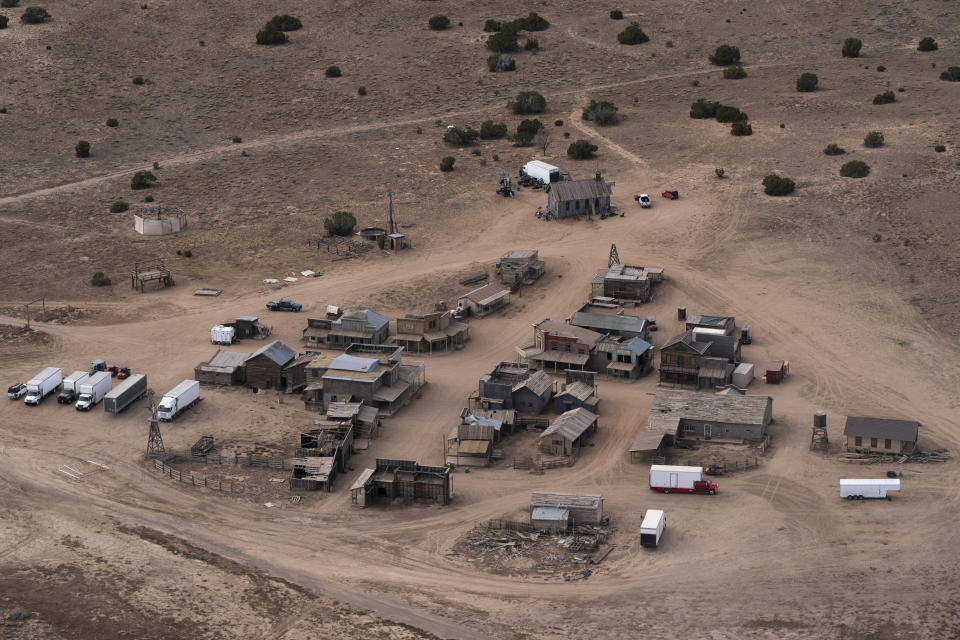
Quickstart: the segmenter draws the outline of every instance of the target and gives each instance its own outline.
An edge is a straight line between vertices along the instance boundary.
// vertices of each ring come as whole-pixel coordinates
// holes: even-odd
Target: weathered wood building
[[[409,314],[395,320],[396,332],[392,339],[394,343],[404,348],[407,352],[420,353],[448,352],[452,350],[461,349],[469,338],[469,325],[467,321],[455,319],[453,310],[447,310],[418,314]]]
[[[652,296],[653,285],[663,280],[663,268],[645,267],[617,264],[605,268],[599,269],[591,282],[591,294],[594,299],[605,298],[620,304],[636,304],[649,302]]]
[[[579,180],[569,180],[552,183],[547,187],[548,209],[557,218],[563,218],[582,215],[605,215],[610,212],[613,183],[607,183],[598,170],[593,179]]]
[[[544,371],[537,371],[521,382],[517,383],[512,390],[513,407],[517,412],[529,415],[535,415],[540,413],[548,406],[553,394],[555,384],[553,378]]]
[[[479,407],[485,409],[503,409],[510,410],[515,409],[513,401],[513,389],[529,377],[530,373],[529,365],[504,361],[497,364],[491,372],[480,376],[476,403]]]
[[[734,317],[694,314],[686,317],[685,324],[685,329],[689,331],[697,329],[718,329],[722,331],[724,335],[734,336],[736,326]]]
[[[327,346],[335,348],[345,348],[352,344],[382,345],[387,343],[389,336],[389,318],[373,311],[367,309],[345,313],[331,322],[327,337]]]
[[[340,355],[325,354],[315,357],[306,367],[308,389],[316,388],[315,377],[319,375],[324,406],[339,402],[358,402],[377,408],[381,414],[390,416],[407,403],[426,382],[424,363],[404,363],[402,357],[403,347],[387,345],[352,344]]]
[[[599,494],[573,494],[549,492],[535,492],[531,494],[530,510],[543,507],[566,509],[572,525],[586,524],[591,525],[600,525],[603,521],[603,497]]]
[[[586,438],[598,430],[598,416],[584,408],[577,408],[564,413],[554,420],[547,429],[542,432],[539,438],[539,447],[542,452],[555,456],[575,457],[583,445]]]
[[[510,303],[510,290],[488,283],[463,295],[458,298],[457,311],[456,315],[461,317],[473,315],[478,317],[482,317],[503,307]]]
[[[225,386],[243,384],[245,380],[245,362],[252,355],[249,353],[219,349],[209,362],[198,364],[194,370],[195,374],[194,378],[203,384],[220,385]]]
[[[503,283],[512,286],[518,283],[528,285],[532,284],[545,272],[545,262],[539,259],[537,250],[512,250],[503,255],[496,266]]]
[[[307,345],[316,348],[324,347],[328,345],[328,339],[330,332],[333,328],[333,323],[343,314],[339,307],[332,305],[327,305],[324,317],[308,317],[307,322],[307,327],[303,330],[302,339]]]
[[[267,344],[252,354],[245,360],[246,380],[249,385],[260,388],[273,389],[282,389],[287,381],[283,369],[296,358],[296,352],[280,341],[275,340]]]
[[[722,335],[694,335],[694,331],[687,331],[668,340],[660,349],[660,383],[695,388],[710,389],[729,384],[732,374],[740,360],[740,344],[734,336]]]
[[[429,500],[444,505],[448,504],[453,497],[452,477],[448,466],[437,467],[421,465],[415,461],[387,459],[376,459],[376,468],[365,470],[351,488],[351,498],[354,505],[364,507],[379,499],[391,500],[397,498]]]
[[[850,451],[896,454],[911,454],[917,449],[919,422],[915,421],[849,416],[846,421],[843,434],[846,440],[846,449]]]
[[[598,414],[599,399],[596,386],[580,381],[569,383],[565,383],[562,388],[554,397],[554,411],[557,413],[562,413],[579,408],[583,408],[595,414]]]
[[[566,319],[567,323],[606,335],[625,338],[641,337],[644,341],[649,339],[649,328],[646,319],[626,314],[622,307],[615,306],[616,311],[612,313],[599,312],[600,305],[588,302]],[[607,308],[612,305],[602,305]]]
[[[557,322],[547,318],[534,325],[533,340],[516,348],[522,360],[537,368],[547,368],[560,371],[567,369],[586,369],[596,344],[603,338],[602,334],[576,326]]]

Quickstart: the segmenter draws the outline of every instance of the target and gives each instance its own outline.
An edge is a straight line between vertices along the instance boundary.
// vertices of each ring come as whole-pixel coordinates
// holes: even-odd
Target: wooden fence
[[[197,477],[193,474],[180,471],[168,465],[159,459],[155,459],[154,462],[156,469],[165,475],[179,482],[208,488],[213,490],[227,492],[232,492],[232,484],[202,477]]]
[[[752,459],[748,458],[742,460],[726,461],[728,460],[714,459],[700,462],[699,465],[706,469],[712,462],[724,467],[724,473],[728,473],[738,471],[743,471],[758,467],[759,463],[758,457],[754,456]]]
[[[485,527],[488,529],[505,530],[523,532],[534,532],[534,527],[529,523],[515,521],[495,519],[487,520]]]
[[[292,469],[292,463],[286,459],[251,456],[243,456],[238,455],[234,456],[234,465],[256,467],[265,467],[275,469]]]

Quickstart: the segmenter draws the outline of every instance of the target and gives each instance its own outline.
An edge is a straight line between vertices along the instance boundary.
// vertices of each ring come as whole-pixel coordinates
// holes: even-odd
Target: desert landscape
[[[7,385],[27,381],[45,366],[84,371],[98,357],[146,375],[157,400],[215,354],[210,327],[241,316],[257,315],[271,332],[268,341],[242,340],[229,349],[252,352],[277,339],[301,354],[307,318],[323,317],[329,305],[398,317],[456,305],[478,273],[498,282],[495,265],[508,250],[537,249],[546,271],[502,309],[469,321],[469,342],[446,355],[403,354],[425,368],[426,384],[355,452],[331,491],[291,491],[290,470],[233,465],[236,456],[289,459],[320,413],[307,411],[300,393],[203,384],[198,405],[160,428],[166,450],[182,452],[208,434],[226,464],[147,457],[150,405],[140,399],[122,413],[82,412],[48,398],[34,408],[17,399],[0,403],[0,638],[601,638],[626,637],[929,639],[960,637],[960,557],[950,533],[957,519],[960,433],[960,271],[958,83],[940,77],[960,65],[960,15],[950,3],[683,2],[606,5],[558,0],[527,5],[416,0],[282,4],[49,3],[49,19],[23,22],[25,4],[4,0],[0,76],[0,359]],[[598,374],[599,427],[573,463],[534,473],[513,463],[535,452],[540,431],[531,425],[495,444],[503,454],[487,468],[452,468],[449,504],[403,498],[356,508],[349,488],[381,458],[445,465],[448,436],[484,374],[517,355],[542,319],[562,321],[586,301],[614,243],[623,264],[664,268],[651,300],[626,312],[658,321],[650,342],[656,351],[686,328],[677,311],[730,316],[752,329],[743,362],[790,361],[783,385],[754,380],[747,392],[773,398],[768,446],[697,442],[697,450],[664,447],[666,464],[699,465],[715,456],[754,464],[721,476],[717,495],[664,495],[649,490],[650,456],[630,457],[659,387],[658,369],[631,381]],[[489,534],[486,522],[529,520],[531,491],[603,495],[605,545],[594,554],[570,552],[552,536]],[[544,189],[517,187],[518,169],[540,159],[583,181],[600,174],[611,184],[614,213],[545,220],[534,214],[549,201]],[[919,421],[919,448],[946,461],[849,462],[842,430],[848,415]],[[522,19],[532,11],[550,23],[539,31],[520,29],[514,71],[490,72],[487,22]],[[408,249],[394,250],[357,237],[329,238],[323,222],[339,210],[352,213],[358,229],[389,226],[388,192]],[[903,484],[891,501],[841,500],[840,478],[881,478],[892,469]],[[185,212],[186,229],[166,236],[141,235],[133,215],[157,204]],[[739,108],[752,134],[731,136],[731,123],[690,116],[697,100]],[[669,525],[657,550],[641,545],[640,523],[648,509],[665,509]],[[256,35],[275,14],[299,18],[285,45],[258,45]],[[485,121],[505,124],[509,135],[450,145],[447,127],[480,131]],[[161,263],[174,286],[134,290],[130,271]],[[828,449],[810,450],[815,411],[827,412]],[[591,100],[617,107],[609,127],[582,116]],[[522,91],[543,96],[543,110],[518,114],[510,105]],[[782,197],[764,193],[767,175],[791,178],[795,189]],[[512,138],[523,120],[542,123],[536,144]],[[270,313],[265,304],[283,298],[302,304],[301,313]],[[711,64],[719,45],[738,47],[737,64]],[[617,39],[635,21],[649,40],[628,46]],[[567,148],[580,139],[598,147],[591,158],[573,159]],[[513,179],[515,198],[496,194],[501,174]],[[841,176],[855,160],[869,165],[864,178]],[[863,40],[858,56],[841,54],[848,37]],[[797,90],[804,73],[817,74],[816,91]],[[154,175],[145,189],[131,189],[137,171]],[[164,464],[207,484],[178,482]],[[882,132],[881,146],[864,145],[869,132]],[[651,209],[633,199],[650,193]]]

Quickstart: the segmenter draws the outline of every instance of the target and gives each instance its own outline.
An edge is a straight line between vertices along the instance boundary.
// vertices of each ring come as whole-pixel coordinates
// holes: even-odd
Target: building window
[[[565,206],[566,211],[569,211],[570,209],[570,201],[566,201]]]
[[[876,438],[871,438],[871,445],[870,443],[871,448],[877,448],[878,444],[878,439]]]
[[[856,436],[855,439],[855,446],[858,447],[862,446],[862,437],[860,436]]]
[[[676,359],[676,366],[681,367],[685,366],[684,365],[684,358],[681,356],[677,356]]]
[[[892,443],[891,439],[885,439],[884,444],[884,448],[888,450],[892,448]]]
[[[429,328],[433,329],[436,328],[436,322],[435,320],[431,320],[429,323]]]
[[[570,352],[571,350],[571,345],[568,343],[566,343],[565,346],[565,350],[566,352]]]
[[[606,352],[607,359],[608,361],[612,360],[612,353],[610,352]]]
[[[688,425],[684,425],[684,432],[687,433],[695,433],[697,428],[693,425],[687,424]]]

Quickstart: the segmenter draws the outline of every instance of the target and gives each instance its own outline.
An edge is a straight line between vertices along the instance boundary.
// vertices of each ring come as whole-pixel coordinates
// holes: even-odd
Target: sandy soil
[[[834,3],[714,5],[692,2],[622,8],[652,36],[646,46],[620,48],[607,6],[559,1],[536,9],[552,22],[538,55],[519,54],[516,74],[485,73],[480,29],[484,19],[518,14],[507,2],[468,8],[444,1],[412,4],[295,2],[282,8],[306,24],[285,48],[256,48],[252,34],[268,17],[232,1],[209,7],[49,5],[53,23],[0,30],[0,47],[24,62],[0,68],[0,133],[7,142],[0,177],[0,361],[11,384],[51,364],[72,371],[100,356],[148,373],[154,391],[170,389],[213,353],[208,327],[239,314],[266,314],[263,303],[280,295],[302,302],[306,313],[269,315],[276,337],[296,346],[307,315],[329,304],[363,304],[393,316],[453,301],[461,277],[487,268],[509,248],[539,248],[548,274],[503,313],[471,322],[471,341],[460,353],[427,359],[427,384],[420,398],[390,420],[334,491],[291,504],[269,474],[218,468],[259,489],[227,495],[175,483],[143,461],[148,426],[142,402],[121,416],[76,412],[49,400],[33,410],[19,402],[0,402],[0,614],[23,607],[32,619],[2,628],[11,637],[278,638],[337,637],[558,638],[652,633],[658,637],[761,638],[947,638],[960,627],[959,557],[949,533],[958,504],[956,463],[903,466],[903,491],[890,503],[848,503],[837,498],[837,479],[886,470],[845,465],[837,457],[844,415],[872,414],[920,420],[923,447],[958,451],[958,253],[955,86],[936,77],[957,60],[956,15],[940,2],[836,7]],[[454,476],[456,499],[449,507],[397,504],[355,511],[344,488],[378,456],[441,463],[445,437],[480,375],[513,352],[543,317],[562,319],[582,302],[613,241],[626,262],[665,267],[668,280],[642,313],[659,317],[658,345],[679,330],[675,308],[732,315],[755,331],[745,360],[789,359],[792,374],[781,387],[753,387],[774,397],[774,446],[755,469],[722,478],[718,497],[652,495],[646,488],[646,464],[630,464],[627,451],[649,408],[656,380],[600,381],[603,427],[576,465],[535,476],[505,464]],[[522,513],[532,490],[601,492],[616,532],[617,548],[590,579],[565,584],[484,570],[449,555],[476,522]],[[553,142],[545,157],[583,178],[599,167],[612,181],[624,218],[542,223],[532,215],[544,194],[523,189],[513,201],[494,196],[497,176],[540,153],[502,141],[482,142],[479,156],[440,143],[446,123],[519,122],[503,108],[508,97],[527,87],[545,93]],[[314,418],[293,397],[206,388],[202,404],[162,430],[168,447],[183,449],[207,433],[229,452],[282,452]],[[385,224],[387,189],[413,250],[341,260],[309,246],[332,210],[351,209],[362,226]],[[129,175],[156,162],[159,182],[149,193],[189,212],[187,233],[159,239],[135,235],[130,214],[108,214],[109,203],[145,196],[129,189]],[[747,110],[756,134],[735,139],[723,124],[687,118],[689,103],[702,95]],[[171,267],[178,286],[142,295],[128,289],[132,263],[155,259]],[[704,58],[721,41],[740,45],[749,77],[727,82]],[[671,528],[656,553],[640,548],[637,527],[648,507],[666,508]],[[614,100],[624,123],[600,130],[578,120],[587,98]],[[763,197],[759,180],[774,169],[797,180],[797,194],[780,200]],[[833,446],[827,455],[808,451],[812,412],[826,409]],[[56,316],[22,334],[23,304],[43,295]],[[565,133],[600,145],[597,161],[567,162]],[[639,211],[631,194],[678,187],[682,199]],[[859,182],[838,177],[838,163],[850,158],[868,161],[872,174]],[[77,481],[57,470],[90,459],[111,467]],[[838,42],[854,33],[865,41],[863,58],[840,59]],[[822,91],[797,95],[793,79],[805,70],[819,73]],[[309,268],[323,276],[280,288],[261,283]],[[443,12],[464,25],[438,34],[425,29],[428,16]],[[886,133],[886,147],[866,150],[858,143],[874,128]],[[938,38],[940,51],[920,55],[914,44],[922,34]],[[81,136],[93,143],[93,158],[80,160],[71,151]],[[873,94],[902,87],[893,105],[873,106]],[[191,296],[198,285],[224,289],[218,299]],[[849,149],[842,160],[821,154],[830,141]],[[115,285],[91,288],[92,272],[105,271]],[[452,175],[437,170],[442,155],[458,158]],[[337,63],[345,77],[323,79],[322,68]]]

